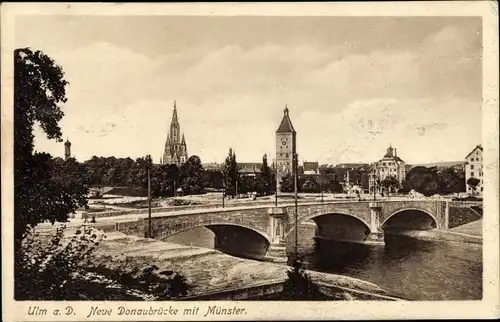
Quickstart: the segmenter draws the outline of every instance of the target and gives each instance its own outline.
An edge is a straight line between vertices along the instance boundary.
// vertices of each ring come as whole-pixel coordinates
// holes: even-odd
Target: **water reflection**
[[[342,242],[336,242],[314,239],[314,228],[309,232],[301,231],[298,253],[305,261],[305,266],[314,270],[345,275],[362,279],[377,284],[392,294],[406,299],[425,300],[480,300],[482,296],[482,245],[420,241],[408,237],[386,235],[386,246],[372,246]],[[206,228],[198,228],[170,237],[167,241],[189,245],[214,248],[214,234]],[[293,244],[288,248],[293,251]],[[290,259],[294,254],[289,254]]]
[[[299,251],[299,256],[304,258],[306,267],[319,271],[346,275],[366,280],[377,284],[394,295],[409,299],[422,300],[480,300],[482,296],[482,247],[478,245],[421,241],[407,237],[391,236],[386,241],[386,246],[374,246],[341,242],[318,240],[314,243],[300,244]]]

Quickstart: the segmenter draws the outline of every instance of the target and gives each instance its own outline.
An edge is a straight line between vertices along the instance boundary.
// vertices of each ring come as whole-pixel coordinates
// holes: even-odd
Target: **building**
[[[239,172],[241,176],[246,177],[252,177],[256,178],[261,172],[262,163],[256,162],[247,162],[243,163],[238,163]]]
[[[71,142],[67,139],[65,143],[64,142],[65,150],[65,160],[69,160],[67,159],[71,158]]]
[[[188,157],[187,148],[185,138],[183,133],[181,138],[180,125],[178,119],[176,106],[176,102],[174,100],[174,108],[171,122],[170,129],[167,135],[167,139],[165,143],[164,149],[163,156],[160,160],[160,164],[175,164],[179,166],[183,164],[187,161]]]
[[[368,165],[370,164],[362,163],[341,163],[335,165],[335,168],[344,169],[354,170],[355,169],[364,169],[370,166]]]
[[[281,178],[284,176],[293,174],[294,156],[296,153],[296,131],[295,131],[289,116],[289,110],[285,106],[283,118],[276,132],[276,161],[277,173],[278,191],[281,191],[279,184],[281,182]]]
[[[304,161],[303,164],[303,174],[306,175],[315,175],[320,174],[320,167],[318,162],[310,162]]]
[[[482,195],[483,191],[483,167],[482,163],[483,159],[483,148],[481,145],[477,145],[465,158],[465,174],[466,188],[466,192],[470,194],[477,194]],[[479,181],[478,185],[474,189],[467,183],[470,178],[477,178]]]
[[[222,169],[223,165],[218,163],[212,162],[214,163],[203,163],[202,165],[204,169],[204,170],[215,171],[222,171]]]
[[[393,177],[397,180],[398,184],[401,186],[406,176],[407,167],[405,163],[397,154],[397,149],[393,149],[390,145],[386,153],[383,158],[376,162],[372,166],[372,172],[369,179],[369,190],[372,194],[375,188],[377,192],[382,192],[386,189],[380,185],[386,178]],[[394,186],[392,190],[397,190]]]

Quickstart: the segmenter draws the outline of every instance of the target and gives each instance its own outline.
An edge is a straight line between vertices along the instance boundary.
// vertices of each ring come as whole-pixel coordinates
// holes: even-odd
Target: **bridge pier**
[[[271,239],[269,247],[265,259],[272,262],[286,263],[288,258],[287,257],[286,247],[285,232],[287,224],[288,216],[285,208],[281,207],[274,207],[272,208],[268,208],[267,212],[269,216],[269,228],[268,233]]]
[[[369,202],[370,214],[370,232],[367,237],[365,241],[366,244],[379,245],[384,245],[385,243],[384,234],[383,230],[379,228],[380,226],[380,221],[382,206],[382,204],[378,202]]]

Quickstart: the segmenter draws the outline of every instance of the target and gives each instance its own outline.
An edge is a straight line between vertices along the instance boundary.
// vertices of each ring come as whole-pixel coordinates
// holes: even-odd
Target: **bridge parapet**
[[[479,207],[483,207],[483,202],[479,202],[473,201],[472,202],[468,201],[465,202],[461,201],[450,201],[449,204],[450,207],[457,208],[462,208]]]

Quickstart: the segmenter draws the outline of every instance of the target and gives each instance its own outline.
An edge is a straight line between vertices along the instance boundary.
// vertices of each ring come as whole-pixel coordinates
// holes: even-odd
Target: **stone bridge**
[[[317,225],[316,235],[320,238],[361,242],[371,244],[384,244],[384,230],[390,228],[423,229],[448,230],[450,220],[450,208],[478,206],[442,200],[407,200],[355,201],[337,201],[318,203],[298,204],[296,215],[294,203],[276,207],[262,206],[197,210],[169,213],[157,213],[152,215],[151,221],[153,238],[163,240],[180,233],[198,227],[205,227],[213,231],[215,238],[215,247],[227,253],[247,257],[279,261],[286,260],[286,242],[294,238],[295,219],[297,215],[299,225],[308,222],[313,222]],[[145,236],[149,230],[149,220],[145,217],[138,220],[116,223],[116,230],[129,234]],[[244,255],[240,252],[244,248]]]

